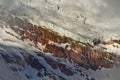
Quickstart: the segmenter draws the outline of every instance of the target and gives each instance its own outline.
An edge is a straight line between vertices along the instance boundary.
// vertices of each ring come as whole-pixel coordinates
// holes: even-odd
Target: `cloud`
[[[12,10],[18,6],[19,6],[19,1],[15,0],[0,0],[0,2],[3,9],[4,7],[4,9],[9,11]]]

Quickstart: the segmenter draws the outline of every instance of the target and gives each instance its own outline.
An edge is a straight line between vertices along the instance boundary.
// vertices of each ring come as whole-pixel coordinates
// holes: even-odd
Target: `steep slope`
[[[92,40],[93,39],[97,37],[97,38],[101,38],[109,40],[111,38],[119,38],[119,17],[115,17],[109,12],[107,7],[108,7],[107,3],[106,3],[101,0],[96,1],[96,0],[91,1],[85,0],[82,1],[78,0],[69,0],[71,1],[63,0],[23,0],[19,0],[15,1],[15,0],[10,1],[6,0],[0,0],[4,2],[3,3],[2,7],[7,10],[13,14],[20,16],[23,16],[27,18],[33,23],[39,25],[45,26],[48,28],[60,33],[61,35],[65,35],[71,37],[72,37],[75,39],[80,40],[83,42],[91,42]],[[109,16],[110,16],[110,18],[105,18]],[[74,34],[77,33],[78,35]],[[112,15],[114,17],[111,17]],[[108,15],[103,15],[106,14]],[[108,34],[111,33],[110,35]],[[59,28],[59,32],[58,30]],[[8,7],[9,6],[11,7]],[[114,31],[115,30],[117,31]],[[75,35],[77,36],[74,36]]]
[[[68,1],[56,0],[57,1],[51,0],[16,0],[11,0],[9,9],[8,6],[9,1],[7,0],[1,0],[3,4],[1,4],[0,13],[0,65],[1,63],[0,70],[0,79],[3,80],[108,80],[118,80],[120,79],[119,75],[113,75],[120,72],[119,65],[120,60],[119,51],[119,47],[120,43],[119,38],[115,39],[117,38],[110,39],[110,36],[106,36],[110,41],[104,41],[104,39],[100,39],[100,42],[97,43],[96,40],[97,45],[93,45],[92,39],[93,40],[96,33],[97,31],[99,36],[100,35],[106,37],[105,32],[101,35],[102,29],[103,31],[107,27],[103,26],[102,28],[96,27],[97,22],[94,26],[91,24],[86,23],[86,19],[84,16],[90,16],[86,14],[83,16],[83,14],[81,11],[70,11],[72,10],[79,7],[71,6],[73,9],[69,10],[68,9],[67,7],[71,5],[69,5],[65,6]],[[75,0],[73,4],[75,5],[77,1],[78,1],[80,5],[82,2],[81,1]],[[70,4],[74,1],[72,0],[68,2]],[[76,18],[83,18],[77,21]],[[68,12],[71,12],[71,14],[67,16]],[[78,16],[80,12],[82,15]],[[94,19],[94,16],[90,17]],[[93,29],[94,27],[95,31]],[[39,4],[41,5],[36,5]],[[75,28],[72,27],[74,26]]]
[[[41,52],[37,49],[33,47],[30,45],[28,44],[31,43],[32,45],[32,42],[24,41],[24,42],[20,40],[16,37],[14,36],[19,36],[15,34],[14,31],[13,31],[8,28],[3,27],[5,28],[0,28],[2,31],[1,30],[2,35],[0,37],[1,40],[0,41],[1,42],[0,49],[0,65],[1,63],[0,70],[0,79],[3,80],[40,80],[44,79],[49,80],[66,80],[70,79],[71,80],[76,79],[76,80],[88,78],[90,79],[93,77],[89,76],[84,76],[88,74],[86,73],[84,73],[84,69],[80,67],[77,64],[69,62],[70,61],[60,58],[54,57],[50,54]],[[9,33],[13,33],[13,35],[9,34],[5,31],[12,31]]]
[[[111,68],[110,72],[112,69],[113,71],[114,64],[119,65],[119,64],[115,62],[119,62],[119,56],[117,56],[113,54],[108,52],[104,52],[104,49],[100,48],[97,48],[97,49],[93,46],[89,44],[78,41],[75,40],[69,37],[59,35],[58,33],[44,27],[31,24],[26,19],[22,19],[18,17],[13,16],[11,17],[9,22],[9,20],[4,24],[5,25],[1,24],[1,63],[2,64],[1,68],[1,72],[4,72],[4,74],[1,73],[1,79],[9,80],[8,79],[14,80],[15,77],[16,76],[16,78],[24,80],[25,79],[30,79],[34,80],[38,79],[55,80],[73,80],[77,80],[82,79],[82,80],[86,79],[90,80],[100,78],[96,76],[100,76],[102,74],[95,75],[99,68],[101,71],[97,73],[102,73],[102,72],[101,68]],[[5,73],[9,73],[7,75],[9,76],[5,77],[4,78]],[[108,72],[106,71],[105,75],[108,74],[109,70]],[[89,72],[91,73],[92,71],[93,75],[89,74]],[[5,68],[4,70],[2,67],[3,65]],[[15,73],[18,74],[14,76]],[[38,52],[41,51],[43,52]]]

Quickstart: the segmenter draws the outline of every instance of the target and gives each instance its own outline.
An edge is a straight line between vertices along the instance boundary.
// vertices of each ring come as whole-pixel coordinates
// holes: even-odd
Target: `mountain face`
[[[6,0],[0,0],[0,57],[0,80],[118,80],[120,79],[119,75],[120,67],[119,68],[120,58],[119,52],[120,42],[119,37],[116,38],[112,33],[110,34],[114,37],[112,39],[110,35],[107,35],[112,28],[112,27],[108,29],[105,24],[103,25],[102,21],[97,22],[98,18],[96,12],[100,8],[96,8],[91,12],[89,8],[95,7],[90,4],[89,3],[89,7],[83,8],[82,5],[86,6],[85,4],[90,2],[86,0],[82,1],[76,0],[66,1],[68,0],[10,0],[12,1]],[[118,36],[118,31],[114,33]],[[93,4],[98,3],[93,1],[92,1]],[[101,25],[103,27],[97,27]],[[100,4],[104,7],[105,5]],[[89,21],[93,20],[93,22]]]

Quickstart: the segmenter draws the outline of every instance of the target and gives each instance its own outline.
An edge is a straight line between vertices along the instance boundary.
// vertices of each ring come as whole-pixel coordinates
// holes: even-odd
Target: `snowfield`
[[[26,17],[33,23],[38,25],[42,25],[47,27],[58,32],[62,35],[65,35],[74,38],[78,40],[89,42],[93,39],[97,37],[97,38],[101,38],[109,40],[111,38],[115,38],[119,39],[119,37],[120,31],[119,33],[120,27],[119,29],[120,22],[119,24],[120,19],[119,17],[115,15],[114,17],[113,13],[115,12],[108,8],[111,6],[104,1],[100,0],[94,0],[90,1],[86,0],[69,0],[71,1],[63,0],[16,0],[18,1],[13,0],[9,1],[10,0],[1,0],[1,4],[3,8],[7,9],[10,13],[17,15],[17,16]]]
[[[64,60],[60,63],[63,63],[73,70],[76,73],[72,76],[67,76],[63,74],[62,73],[59,69],[54,70],[44,59],[43,57],[38,57],[35,52],[39,51],[38,49],[33,46],[28,45],[30,44],[34,45],[33,43],[28,40],[22,41],[16,38],[15,36],[20,37],[19,35],[15,33],[12,29],[10,29],[6,22],[10,19],[9,15],[16,16],[21,18],[25,18],[31,23],[36,25],[40,25],[59,33],[60,35],[70,37],[74,39],[85,43],[89,43],[92,44],[93,39],[98,38],[105,41],[109,40],[114,39],[120,40],[120,17],[113,15],[114,13],[109,7],[110,5],[106,2],[102,0],[51,0],[0,0],[0,80],[54,80],[50,78],[45,76],[45,77],[40,78],[36,75],[39,71],[33,68],[25,62],[25,57],[23,56],[31,56],[31,54],[34,58],[39,60],[40,64],[41,64],[47,68],[47,71],[50,72],[56,76],[60,76],[64,77],[67,80],[87,80],[87,79],[79,74],[78,73],[77,75],[78,71],[75,71],[74,63],[70,63],[69,61],[64,62]],[[92,69],[87,70],[81,67],[78,68],[81,69],[82,73],[89,76],[90,80],[95,80],[90,78],[95,77],[96,80],[120,80],[120,75],[119,77],[120,71],[120,67],[118,63],[116,66],[116,61],[114,68],[110,69],[104,69],[95,71],[91,70]],[[96,47],[100,47],[103,46],[108,49],[106,51],[114,53],[118,55],[120,55],[120,44],[115,43],[117,44],[109,45],[100,45]],[[9,56],[11,63],[7,62],[3,59],[5,55]],[[49,53],[45,55],[54,60],[58,60],[50,54]],[[7,35],[6,31],[10,32],[16,36]],[[21,58],[19,62],[16,57]],[[64,80],[64,79],[60,79],[57,77],[57,80]],[[41,49],[45,46],[40,45]],[[119,47],[114,47],[113,45],[117,45]],[[9,68],[11,68],[17,71],[13,71]],[[64,47],[64,43],[60,45]],[[42,52],[41,50],[41,54],[44,54]],[[25,54],[21,54],[21,53],[21,52]],[[30,78],[26,78],[26,76],[28,77]],[[41,71],[43,73],[44,73],[44,69],[43,72]]]

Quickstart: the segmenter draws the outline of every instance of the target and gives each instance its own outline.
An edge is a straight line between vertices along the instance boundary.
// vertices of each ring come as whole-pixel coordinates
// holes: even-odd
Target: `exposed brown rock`
[[[113,39],[115,40],[103,41],[102,40],[101,44],[106,45],[108,45],[116,43],[120,44],[120,40],[119,40]]]
[[[17,34],[24,35],[25,38],[30,40],[30,41],[34,42],[34,43],[36,47],[38,42],[42,44],[42,45],[46,45],[43,51],[46,52],[52,53],[54,56],[63,58],[67,59],[66,58],[70,61],[74,60],[73,61],[84,66],[88,66],[88,68],[91,68],[95,70],[100,68],[99,67],[111,68],[113,66],[113,62],[109,61],[111,60],[115,61],[116,55],[106,52],[102,51],[104,50],[99,49],[95,50],[93,46],[88,43],[84,43],[79,41],[76,41],[71,38],[65,36],[61,36],[57,33],[51,30],[46,28],[47,27],[34,25],[33,24],[26,22],[27,24],[27,26],[23,20],[23,23],[20,24],[24,24],[24,27],[23,27],[20,25],[16,24],[14,25],[21,26],[22,29],[17,29],[13,28],[13,30],[17,32],[16,30],[18,30],[21,32]],[[64,48],[53,44],[49,44],[49,41],[51,41],[55,43],[59,43],[57,44],[61,45],[61,43],[68,43],[71,45],[66,45],[66,47]],[[114,42],[116,43],[120,43],[120,41],[114,40],[113,41],[105,42],[100,42],[103,44],[113,44]],[[68,50],[67,48],[69,47],[70,49]],[[61,69],[61,70],[63,69],[64,72],[64,68]],[[54,63],[49,63],[52,64]]]

